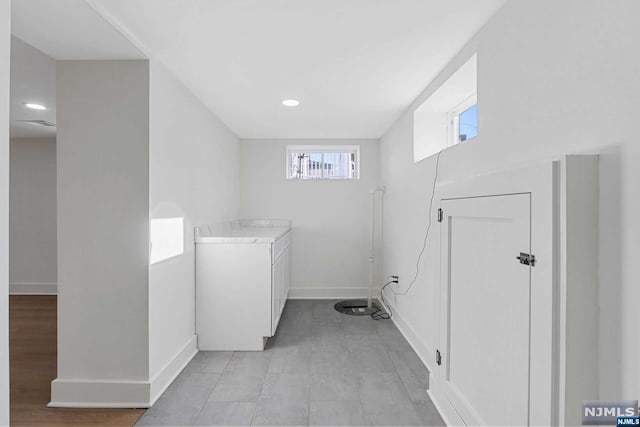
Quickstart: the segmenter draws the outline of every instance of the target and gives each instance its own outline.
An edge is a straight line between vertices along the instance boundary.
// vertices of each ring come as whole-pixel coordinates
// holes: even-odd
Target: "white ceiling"
[[[148,56],[159,60],[242,138],[379,138],[434,77],[506,0],[85,0],[20,0],[12,2],[12,33],[55,59],[139,59]],[[302,104],[294,108],[283,107],[280,102],[286,98],[298,98]]]
[[[57,60],[92,60],[115,59],[140,59],[146,57],[83,0],[13,0],[12,5],[12,33],[16,36]]]
[[[506,0],[125,0],[86,0],[101,14],[139,47],[147,56],[160,60],[215,113],[242,138],[379,138],[444,66],[497,10]],[[299,98],[301,105],[294,108],[283,107],[280,102],[286,98]]]
[[[10,138],[40,138],[53,137],[57,134],[55,128],[42,126],[19,122],[18,120],[44,120],[55,123],[56,119],[56,99],[55,95],[56,65],[55,60],[26,43],[16,37],[12,37],[11,44],[11,73],[10,96]],[[32,110],[25,107],[24,103],[36,103],[46,106],[48,110],[42,111]]]

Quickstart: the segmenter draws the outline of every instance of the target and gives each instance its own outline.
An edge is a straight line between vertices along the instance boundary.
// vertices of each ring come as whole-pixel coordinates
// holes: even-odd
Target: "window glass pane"
[[[351,178],[350,167],[350,153],[324,153],[324,170],[326,178]]]
[[[358,179],[357,153],[351,150],[337,151],[330,150],[306,151],[289,151],[288,154],[287,178],[292,179]]]
[[[473,106],[459,114],[459,142],[460,142],[474,138],[478,133],[477,103]]]

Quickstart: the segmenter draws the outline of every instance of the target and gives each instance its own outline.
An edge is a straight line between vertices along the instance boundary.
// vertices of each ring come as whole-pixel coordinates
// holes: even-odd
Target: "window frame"
[[[313,181],[336,180],[360,180],[360,145],[287,145],[285,152],[285,179],[293,181]],[[324,153],[344,153],[355,154],[355,177],[299,177],[289,175],[292,169],[291,160],[291,154],[296,152],[313,153],[323,154],[320,168],[324,176],[325,171],[324,168]]]
[[[479,132],[473,137],[462,141],[459,140],[460,132],[459,119],[460,115],[475,105],[477,105],[477,92],[468,97],[449,112],[449,128],[448,130],[449,146],[453,146],[463,142],[471,141],[478,136]]]

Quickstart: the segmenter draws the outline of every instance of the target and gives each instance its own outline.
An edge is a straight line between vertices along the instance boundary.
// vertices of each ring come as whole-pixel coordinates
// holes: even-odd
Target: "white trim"
[[[368,294],[368,286],[363,286],[359,287],[334,287],[312,288],[290,288],[288,299],[342,299],[359,298],[366,299]]]
[[[152,406],[193,358],[198,353],[197,344],[197,335],[194,334],[176,354],[156,373],[151,377],[150,384],[150,406]]]
[[[9,286],[9,295],[57,295],[57,283],[39,283],[17,282],[12,282]]]
[[[150,385],[149,381],[103,380],[90,380],[62,379],[58,378],[51,382],[51,402],[46,406],[51,407],[82,408],[149,408],[149,391]]]
[[[46,406],[51,407],[74,408],[150,408],[197,353],[197,336],[193,335],[168,363],[163,366],[149,381],[128,380],[106,380],[56,379],[51,383],[51,402]]]
[[[438,389],[438,382],[432,373],[429,374],[429,389],[427,390],[427,394],[438,411],[441,417],[447,426],[465,426],[464,422],[441,390]]]

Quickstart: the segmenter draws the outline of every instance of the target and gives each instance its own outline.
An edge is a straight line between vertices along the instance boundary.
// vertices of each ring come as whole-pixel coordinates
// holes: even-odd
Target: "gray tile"
[[[345,350],[317,350],[312,352],[311,357],[311,374],[329,374],[354,375],[362,372],[360,368],[355,362],[351,354],[348,350],[344,349]]]
[[[349,349],[355,362],[360,368],[362,372],[382,373],[387,372],[394,372],[394,366],[386,351],[382,345],[358,345],[350,342],[349,345]]]
[[[191,399],[171,397],[164,395],[152,407],[145,411],[144,415],[137,421],[136,426],[164,426],[187,425],[191,425],[202,407],[204,403]]]
[[[139,421],[139,425],[280,425],[409,425],[443,425],[442,419],[426,394],[428,372],[414,351],[391,321],[374,321],[367,317],[355,317],[332,313],[334,301],[288,301],[277,335],[271,338],[264,352],[200,352],[153,407],[149,409]]]
[[[295,310],[285,310],[279,323],[277,333],[283,335],[304,335],[308,336],[311,332],[312,324],[313,324],[311,306],[308,307],[310,308],[297,311]]]
[[[417,402],[413,404],[416,411],[421,421],[421,424],[425,426],[444,426],[446,425],[432,402],[429,398],[427,401],[421,402]]]
[[[250,402],[210,402],[206,403],[192,425],[201,426],[246,426],[250,425],[256,407],[256,403]]]
[[[341,323],[335,323],[333,324],[314,324],[312,328],[312,342],[311,347],[313,351],[322,350],[345,351],[347,348],[347,338]]]
[[[428,377],[429,373],[417,356],[413,351],[408,352],[390,352],[389,354],[396,371],[401,379],[412,401],[419,402],[427,400],[428,398],[426,391],[428,388]]]
[[[311,375],[310,401],[348,401],[359,400],[359,377],[352,375],[320,374]]]
[[[359,401],[320,401],[320,402],[310,402],[309,419],[309,425],[314,426],[360,426],[367,425],[363,412],[362,407]]]
[[[333,324],[338,324],[342,323],[344,314],[337,312],[334,308],[335,302],[331,301],[321,300],[323,301],[314,301],[312,308],[312,314],[313,322],[322,324],[326,323]]]
[[[302,311],[304,312],[311,311],[313,307],[317,300],[301,300],[299,299],[295,300],[287,300],[285,307],[285,312],[291,312]]]
[[[401,381],[396,373],[364,373],[359,375],[359,392],[361,401],[385,403],[398,403],[405,402],[410,403],[408,395]]]
[[[309,402],[300,400],[296,401],[270,400],[267,399],[258,401],[255,414],[252,421],[252,425],[267,426],[295,426],[308,425],[309,417]]]
[[[260,375],[264,376],[266,374],[272,355],[272,351],[267,352],[263,351],[249,352],[239,352],[234,353],[224,372],[227,373],[232,373],[240,375]]]
[[[411,346],[401,334],[381,334],[378,332],[381,342],[385,349],[390,352],[395,351],[399,352],[406,351],[413,351],[413,348]]]
[[[392,403],[392,402],[365,401],[362,404],[367,425],[374,426],[422,426],[423,424],[412,403],[405,401]]]
[[[375,333],[371,333],[367,332],[368,333],[355,334],[357,335],[350,334],[346,334],[345,336],[351,349],[357,346],[375,346],[379,347],[384,351],[384,346],[382,340],[382,338]]]
[[[272,357],[268,369],[268,373],[310,373],[311,344],[311,339],[307,337],[294,335],[278,335],[272,348]]]
[[[256,401],[261,396],[264,380],[264,376],[260,375],[227,373],[223,374],[210,396],[209,401],[227,402],[236,401],[248,401],[246,402]]]
[[[268,374],[259,400],[299,401],[309,401],[310,379],[309,373],[305,374]]]
[[[199,395],[206,394],[208,395],[215,386],[220,378],[220,374],[204,373],[196,373],[182,372],[166,390],[165,394],[182,395]]]
[[[345,333],[348,335],[373,334],[377,334],[377,321],[373,320],[370,316],[346,316],[342,323],[344,327]]]
[[[218,373],[222,373],[224,371],[233,355],[233,352],[199,351],[187,366],[184,371],[185,372]]]
[[[167,390],[153,406],[144,413],[137,425],[190,425],[206,402],[217,381],[220,376],[219,374],[188,374],[182,373],[170,386]]]

